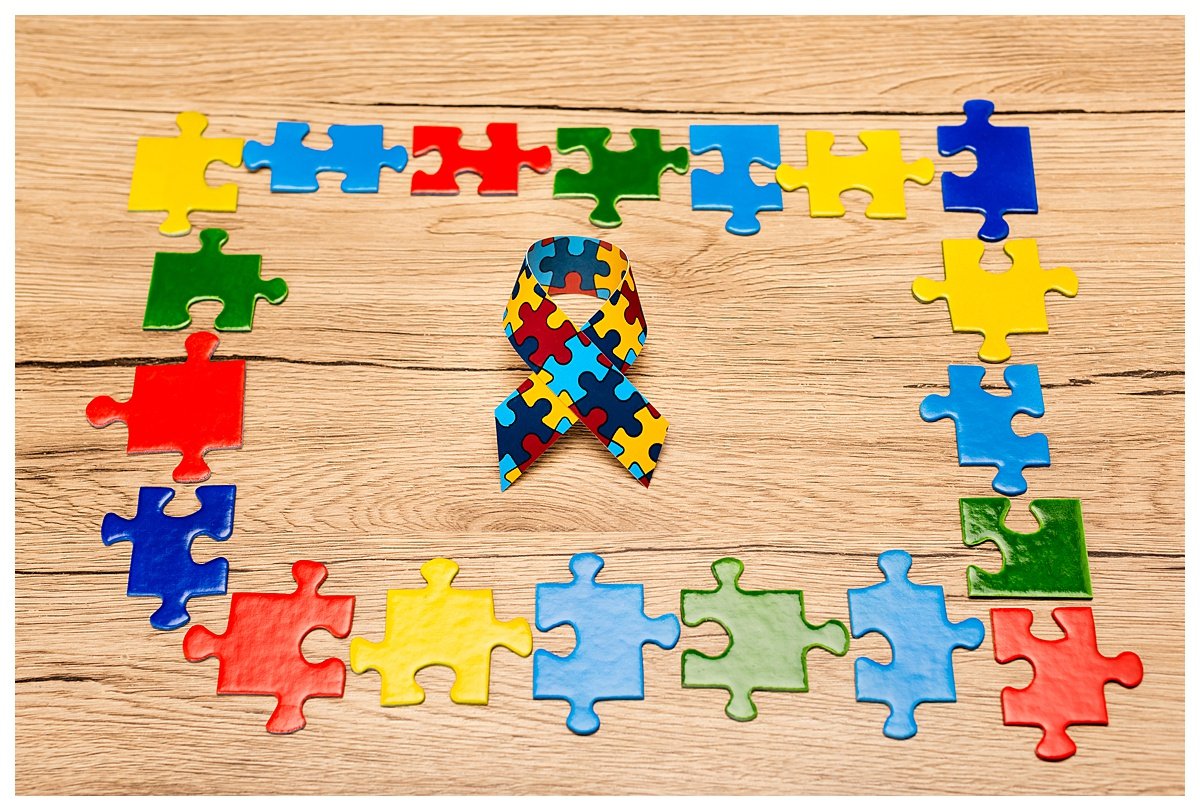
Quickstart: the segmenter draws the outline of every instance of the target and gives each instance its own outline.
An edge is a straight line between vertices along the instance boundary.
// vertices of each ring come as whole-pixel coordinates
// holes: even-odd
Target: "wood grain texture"
[[[20,793],[653,792],[1181,792],[1183,788],[1183,235],[1183,20],[1174,18],[868,18],[724,19],[19,18],[17,23],[16,536],[16,779]],[[210,135],[269,139],[275,120],[384,124],[392,142],[409,144],[413,124],[455,124],[479,140],[486,121],[517,120],[526,143],[552,143],[556,126],[661,127],[665,145],[685,144],[691,122],[780,122],[785,160],[802,161],[804,130],[900,129],[907,156],[934,156],[939,170],[971,171],[970,157],[936,158],[936,125],[959,122],[963,99],[994,98],[1000,121],[1032,126],[1041,214],[1010,217],[1014,237],[1037,237],[1044,264],[1072,266],[1081,278],[1078,298],[1049,297],[1051,334],[1013,338],[1014,361],[1040,364],[1048,414],[1015,425],[1049,435],[1054,467],[1029,472],[1030,492],[1015,503],[1012,525],[1030,529],[1029,497],[1082,498],[1102,652],[1138,651],[1147,675],[1136,691],[1109,687],[1110,728],[1074,728],[1079,755],[1056,765],[1033,756],[1038,732],[1000,724],[999,689],[1028,680],[1026,664],[996,665],[990,646],[956,656],[960,702],[919,709],[920,735],[902,743],[881,736],[884,707],[854,702],[853,659],[889,656],[882,637],[854,640],[849,656],[810,655],[810,694],[759,694],[755,723],[728,722],[721,691],[679,689],[679,651],[722,648],[719,627],[686,628],[675,652],[647,651],[647,701],[604,704],[600,734],[579,739],[564,728],[565,704],[530,699],[530,661],[497,651],[488,707],[451,705],[448,670],[421,673],[430,698],[419,708],[379,708],[377,675],[349,676],[345,700],[309,702],[307,730],[284,738],[264,733],[269,699],[215,697],[216,664],[183,661],[180,634],[150,632],[151,601],[124,597],[128,547],[103,548],[98,529],[104,512],[132,513],[139,485],[170,485],[170,456],[126,456],[124,428],[90,429],[82,413],[92,395],[128,396],[135,364],[182,356],[183,334],[139,330],[153,252],[193,246],[157,235],[157,216],[124,211],[137,136],[172,133],[174,113],[197,108],[211,117]],[[584,430],[573,431],[506,494],[498,491],[491,410],[527,373],[503,337],[499,319],[526,246],[547,234],[589,233],[587,200],[551,200],[552,175],[523,174],[518,198],[446,198],[410,197],[408,175],[384,174],[380,195],[270,195],[267,175],[214,166],[208,180],[241,184],[239,212],[193,216],[195,226],[228,228],[231,251],[263,253],[266,273],[287,278],[292,294],[282,307],[260,306],[253,334],[224,335],[218,354],[249,358],[244,451],[210,453],[215,482],[239,485],[235,536],[225,544],[198,543],[196,557],[228,556],[234,590],[290,590],[289,563],[304,556],[330,565],[329,592],[358,595],[354,635],[380,636],[386,588],[419,586],[418,565],[436,554],[457,559],[462,587],[495,587],[498,616],[533,616],[535,583],[566,579],[569,554],[590,549],[605,555],[610,580],[646,583],[648,613],[678,611],[679,589],[709,587],[711,560],[730,553],[746,561],[746,587],[804,589],[811,618],[846,617],[845,590],[878,581],[875,555],[897,545],[915,554],[914,579],[945,584],[954,620],[1018,602],[967,601],[964,568],[999,556],[960,545],[956,499],[989,494],[990,471],[957,467],[950,423],[922,424],[919,398],[946,385],[946,364],[973,362],[978,336],[951,334],[944,304],[920,306],[908,292],[913,277],[941,274],[940,239],[973,236],[980,219],[941,211],[939,184],[909,188],[907,221],[866,221],[864,195],[848,194],[846,219],[811,220],[800,192],[751,239],[725,234],[722,213],[691,211],[688,180],[668,173],[661,202],[623,202],[624,226],[604,234],[631,255],[649,324],[649,342],[630,377],[672,423],[652,489],[638,488]],[[193,621],[223,630],[227,597],[194,601]],[[304,643],[309,657],[346,656],[346,643],[317,632]],[[535,634],[535,645],[568,651],[570,631]],[[1049,604],[1023,603],[1037,610],[1036,632],[1052,635]],[[556,168],[586,165],[586,155],[555,156]],[[210,325],[216,306],[197,306],[195,326]],[[720,168],[716,153],[693,157],[693,167]],[[173,511],[189,511],[191,487],[182,487]],[[438,165],[432,155],[411,161],[408,172]]]

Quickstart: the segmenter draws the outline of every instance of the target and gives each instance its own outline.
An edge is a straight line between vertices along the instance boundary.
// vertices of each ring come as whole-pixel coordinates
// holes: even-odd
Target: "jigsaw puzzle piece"
[[[533,662],[533,698],[538,699],[562,699],[571,704],[566,726],[578,735],[591,735],[599,729],[600,721],[593,707],[598,700],[644,700],[643,646],[652,643],[666,650],[673,648],[680,638],[679,620],[671,613],[653,619],[644,613],[644,587],[639,584],[597,584],[596,577],[604,565],[603,558],[585,552],[570,559],[571,583],[539,583],[536,588],[536,623],[538,630],[545,632],[569,624],[575,632],[576,646],[568,656],[560,656],[545,650],[536,650]]]
[[[639,430],[636,434],[631,434],[625,426],[618,427],[609,444],[609,450],[643,485],[648,487],[665,439],[669,423],[649,402],[633,414]]]
[[[410,192],[415,195],[457,195],[460,191],[456,175],[468,172],[479,175],[478,195],[517,195],[520,169],[528,168],[540,174],[548,172],[551,166],[552,156],[550,148],[544,145],[526,151],[519,147],[517,123],[488,123],[486,133],[490,146],[486,149],[466,149],[461,146],[462,129],[457,127],[413,126],[413,157],[420,157],[436,150],[441,156],[442,164],[437,173],[418,171],[414,173]]]
[[[972,238],[942,241],[945,281],[919,278],[912,283],[913,296],[925,304],[942,298],[948,302],[953,331],[978,333],[985,336],[978,357],[989,362],[1004,362],[1012,355],[1006,336],[1013,334],[1045,333],[1049,331],[1044,295],[1051,290],[1072,298],[1078,293],[1078,280],[1071,268],[1061,267],[1045,270],[1040,265],[1036,240],[1030,239],[1011,240],[1005,243],[1004,250],[1011,260],[1011,268],[1003,273],[993,273],[981,267],[986,244]]]
[[[622,371],[631,365],[644,346],[647,335],[639,298],[635,289],[628,288],[623,296],[614,295],[597,313],[589,323],[590,335],[593,341],[616,367]]]
[[[199,486],[195,492],[201,508],[188,515],[180,517],[166,515],[164,510],[176,493],[172,488],[144,487],[140,488],[136,515],[131,520],[110,512],[104,516],[101,531],[102,540],[106,547],[125,540],[133,544],[126,593],[131,597],[158,597],[162,605],[150,616],[150,624],[158,630],[172,630],[188,623],[187,602],[194,597],[226,594],[228,563],[224,557],[198,564],[192,559],[191,548],[194,539],[202,535],[222,542],[232,535],[236,486]]]
[[[203,134],[209,124],[207,118],[199,112],[181,112],[175,119],[180,135],[173,137],[142,137],[138,139],[127,210],[133,212],[167,212],[167,217],[160,226],[160,233],[169,236],[185,236],[191,229],[189,214],[194,211],[217,212],[233,212],[237,210],[238,187],[233,182],[216,187],[208,185],[205,178],[207,167],[214,162],[221,162],[235,168],[242,164],[243,138],[204,138]]]
[[[939,586],[916,585],[907,578],[913,560],[907,552],[897,549],[881,553],[877,563],[886,581],[869,587],[847,590],[852,635],[856,639],[872,632],[881,633],[888,641],[892,650],[892,661],[885,665],[864,657],[855,660],[856,699],[861,702],[882,703],[891,709],[882,729],[885,735],[894,739],[909,739],[918,732],[914,711],[919,704],[930,702],[950,703],[956,701],[952,654],[955,649],[975,650],[983,641],[985,630],[981,620],[971,618],[955,623],[948,620],[943,589]]]
[[[959,500],[964,545],[972,547],[991,542],[1001,551],[1003,564],[999,572],[989,572],[972,565],[967,569],[968,597],[1090,598],[1092,591],[1080,500],[1076,499],[1033,499],[1028,508],[1038,521],[1039,529],[1031,534],[1011,531],[1004,523],[1012,503],[1006,498],[964,498]]]
[[[808,688],[806,657],[810,648],[819,647],[837,656],[844,656],[848,649],[849,635],[843,623],[834,619],[814,627],[805,617],[803,592],[798,590],[756,591],[741,589],[739,580],[744,570],[743,562],[734,558],[722,558],[711,565],[718,587],[712,590],[682,590],[680,619],[691,628],[707,621],[720,623],[731,639],[722,654],[714,657],[689,649],[682,654],[682,687],[725,689],[730,695],[725,714],[735,721],[751,721],[758,715],[752,696],[755,691],[779,691],[806,692]]]
[[[102,428],[116,421],[126,422],[128,429],[127,452],[131,454],[162,452],[179,452],[184,456],[173,472],[174,481],[183,483],[202,482],[210,476],[211,471],[203,457],[208,450],[241,448],[242,443],[245,361],[211,361],[220,339],[212,333],[200,332],[189,336],[184,343],[188,357],[184,363],[139,366],[135,369],[133,393],[127,402],[119,403],[106,396],[95,397],[86,408],[87,419],[94,427]]]
[[[268,732],[282,734],[298,731],[307,724],[302,710],[307,699],[315,697],[340,697],[344,694],[345,663],[334,657],[315,664],[305,659],[300,646],[311,631],[322,628],[340,640],[350,634],[355,597],[322,595],[317,592],[329,573],[323,564],[304,560],[292,564],[292,575],[298,587],[290,594],[238,592],[232,598],[226,632],[218,635],[199,625],[190,629],[183,640],[183,652],[189,663],[215,657],[219,660],[217,695],[263,695],[276,697],[277,705],[266,725]]]
[[[942,189],[944,210],[955,212],[977,212],[986,218],[978,233],[979,238],[993,243],[1008,237],[1009,228],[1004,216],[1013,213],[1037,214],[1038,207],[1029,127],[998,127],[989,122],[995,107],[991,101],[977,99],[965,102],[963,108],[967,120],[963,124],[937,127],[938,150],[942,156],[952,156],[966,150],[975,154],[977,166],[974,172],[966,176],[942,173]]]
[[[303,141],[310,131],[309,124],[301,122],[277,122],[274,142],[269,146],[256,141],[246,142],[243,153],[247,170],[254,172],[266,167],[271,169],[271,192],[303,193],[316,192],[319,187],[317,175],[323,172],[336,172],[345,174],[340,186],[343,193],[378,193],[380,172],[386,167],[401,173],[407,164],[407,151],[403,146],[383,147],[383,125],[329,125],[327,132],[332,144],[330,148],[322,150],[304,146]]]
[[[697,155],[716,149],[722,153],[723,170],[719,175],[704,169],[694,169],[691,174],[692,209],[726,211],[732,213],[724,225],[728,232],[737,235],[757,234],[761,226],[757,215],[763,211],[783,211],[783,192],[778,183],[757,184],[750,175],[751,165],[756,163],[774,170],[781,164],[779,125],[690,125],[690,151]]]
[[[995,466],[997,470],[992,487],[1001,494],[1011,496],[1023,494],[1028,487],[1022,470],[1027,467],[1048,467],[1050,463],[1048,439],[1044,434],[1018,435],[1011,429],[1011,421],[1018,413],[1040,418],[1045,412],[1037,365],[1011,365],[1004,370],[1004,379],[1011,392],[1008,396],[999,396],[983,390],[982,383],[986,369],[980,366],[952,365],[948,367],[951,395],[930,395],[921,400],[920,413],[923,421],[932,422],[949,417],[955,421],[959,462],[960,466]]]
[[[1104,684],[1115,682],[1127,688],[1137,687],[1143,679],[1143,664],[1135,652],[1123,652],[1112,658],[1099,654],[1092,610],[1087,607],[1063,607],[1054,609],[1051,615],[1064,634],[1060,639],[1046,640],[1032,635],[1033,612],[1020,608],[991,609],[995,658],[1000,665],[1023,658],[1033,666],[1033,680],[1024,688],[1005,687],[1001,693],[1002,714],[1005,725],[1033,726],[1043,729],[1043,735],[1035,751],[1040,759],[1058,762],[1075,754],[1077,748],[1066,730],[1071,725],[1109,725]]]
[[[423,589],[388,590],[385,637],[381,642],[373,642],[363,637],[355,637],[350,644],[350,665],[355,674],[375,669],[381,676],[381,706],[417,705],[424,701],[424,690],[416,683],[416,675],[421,669],[433,665],[443,665],[455,670],[455,681],[450,691],[450,699],[457,704],[488,704],[491,656],[494,647],[503,646],[522,657],[528,657],[532,649],[532,635],[527,621],[521,617],[502,623],[495,618],[492,589],[466,590],[451,587],[459,568],[455,561],[436,557],[421,566],[421,574],[427,584]]]
[[[287,282],[281,278],[261,279],[261,255],[223,253],[221,249],[228,239],[227,231],[219,229],[204,229],[200,234],[201,247],[198,251],[189,253],[157,252],[155,257],[143,324],[143,330],[178,330],[191,325],[190,305],[203,301],[220,301],[223,306],[214,323],[216,329],[222,331],[251,331],[256,303],[261,298],[272,304],[282,303],[288,295]]]

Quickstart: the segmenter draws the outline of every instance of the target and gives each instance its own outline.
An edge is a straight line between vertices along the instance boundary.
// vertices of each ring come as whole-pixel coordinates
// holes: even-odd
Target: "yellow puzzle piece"
[[[934,175],[934,163],[926,157],[907,164],[902,158],[899,131],[881,130],[859,132],[858,139],[867,151],[853,156],[837,156],[830,154],[835,140],[833,132],[811,131],[806,133],[806,166],[802,169],[782,163],[776,171],[776,180],[783,189],[790,192],[802,187],[808,189],[810,217],[841,217],[846,213],[839,196],[845,191],[853,189],[870,192],[872,199],[865,211],[866,217],[876,219],[901,219],[906,217],[904,182],[914,181],[922,185],[930,183]]]
[[[651,410],[652,406],[647,405],[634,413],[634,417],[642,427],[637,437],[630,435],[623,426],[616,429],[611,443],[620,446],[621,450],[617,457],[620,462],[628,468],[635,464],[639,465],[644,475],[650,473],[656,466],[656,461],[651,457],[649,452],[653,436],[663,436],[662,432],[657,432],[646,430],[651,424],[661,423],[665,426],[667,422],[665,418]]]
[[[461,704],[484,704],[488,703],[491,651],[498,646],[506,647],[521,657],[530,656],[533,637],[527,620],[519,618],[502,623],[495,619],[492,589],[466,590],[452,588],[451,583],[460,568],[454,561],[438,557],[421,566],[421,573],[427,584],[423,589],[388,590],[385,638],[377,643],[358,636],[350,644],[350,666],[356,674],[375,669],[381,675],[381,706],[417,705],[424,701],[424,691],[415,681],[416,672],[430,665],[444,665],[452,668],[457,676],[449,694],[452,701]]]
[[[216,187],[208,185],[205,179],[206,167],[217,160],[236,168],[242,164],[243,138],[203,138],[202,134],[208,126],[207,118],[199,112],[182,112],[175,118],[180,135],[176,137],[143,137],[138,139],[128,205],[128,211],[166,211],[167,215],[159,230],[163,235],[174,236],[186,235],[192,229],[188,216],[191,211],[234,212],[237,208],[238,187],[231,183]]]
[[[954,332],[978,332],[985,337],[978,354],[983,361],[1002,362],[1012,356],[1006,337],[1012,334],[1045,333],[1049,330],[1045,304],[1045,293],[1052,290],[1069,297],[1077,295],[1079,281],[1071,268],[1061,267],[1045,270],[1040,266],[1036,241],[1032,239],[1016,239],[1005,242],[1004,250],[1011,260],[1011,269],[1001,273],[988,272],[979,265],[985,250],[985,243],[976,239],[953,239],[942,241],[945,281],[919,278],[912,283],[912,293],[920,301],[926,304],[938,299],[947,300]]]

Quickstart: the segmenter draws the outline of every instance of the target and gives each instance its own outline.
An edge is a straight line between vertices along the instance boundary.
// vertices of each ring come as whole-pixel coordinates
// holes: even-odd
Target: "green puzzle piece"
[[[634,147],[624,151],[610,151],[606,146],[612,135],[610,128],[561,128],[557,130],[557,150],[563,154],[584,149],[591,159],[591,169],[585,174],[569,168],[559,170],[555,175],[553,194],[555,198],[592,198],[597,202],[588,219],[596,227],[616,227],[623,223],[615,204],[622,199],[660,199],[660,177],[668,167],[680,174],[686,173],[689,165],[689,152],[684,146],[665,152],[661,145],[661,130],[635,127],[629,131]]]
[[[744,569],[743,562],[734,558],[723,558],[713,563],[711,568],[719,586],[712,591],[686,590],[681,591],[681,619],[689,627],[711,620],[723,626],[731,640],[721,655],[711,657],[695,650],[686,650],[682,655],[682,686],[694,688],[721,688],[731,693],[725,712],[734,721],[751,721],[758,715],[751,696],[755,690],[807,692],[806,654],[814,645],[838,656],[845,655],[850,644],[846,625],[832,619],[819,626],[810,625],[804,615],[803,592],[798,590],[748,591],[740,588],[738,581]]]
[[[263,280],[261,276],[261,256],[249,254],[224,254],[221,250],[229,235],[222,229],[204,229],[200,234],[201,248],[195,253],[157,252],[155,258],[143,324],[143,330],[178,330],[191,325],[190,306],[199,301],[221,301],[224,307],[214,320],[215,329],[222,331],[251,331],[256,301],[262,298],[275,305],[283,302],[288,295],[288,286],[282,278]]]
[[[993,574],[973,565],[967,569],[969,597],[1001,597],[1092,598],[1092,592],[1080,501],[1076,499],[1033,499],[1029,509],[1039,522],[1039,531],[1027,534],[1011,531],[1003,523],[1012,505],[1009,498],[960,498],[961,524],[964,544],[971,547],[990,541],[999,547],[1003,560],[1001,570]]]

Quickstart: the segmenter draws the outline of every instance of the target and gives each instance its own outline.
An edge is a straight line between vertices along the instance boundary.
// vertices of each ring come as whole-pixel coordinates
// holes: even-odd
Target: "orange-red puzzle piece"
[[[551,168],[552,156],[549,146],[543,145],[530,150],[522,150],[519,145],[516,123],[489,123],[485,130],[491,146],[486,149],[469,149],[459,146],[463,131],[457,127],[429,126],[414,126],[412,152],[414,159],[435,150],[440,153],[442,164],[437,173],[417,171],[412,175],[411,195],[454,195],[460,192],[456,176],[467,171],[480,176],[478,195],[517,195],[520,168],[529,168],[541,175]]]

